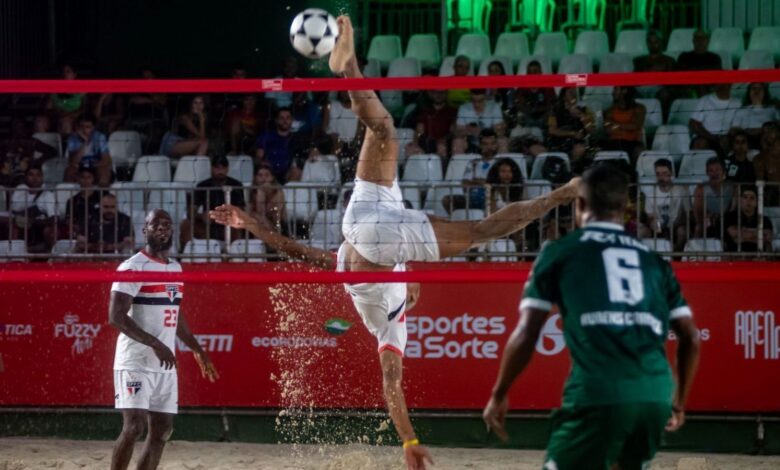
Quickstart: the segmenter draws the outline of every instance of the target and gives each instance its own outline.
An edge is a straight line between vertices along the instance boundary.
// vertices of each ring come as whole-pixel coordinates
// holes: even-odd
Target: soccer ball
[[[291,25],[290,32],[290,37],[292,45],[297,51],[306,57],[314,59],[323,57],[331,52],[334,47],[336,38],[339,34],[338,25],[334,17],[324,10],[315,8],[309,8],[298,14],[294,19]]]

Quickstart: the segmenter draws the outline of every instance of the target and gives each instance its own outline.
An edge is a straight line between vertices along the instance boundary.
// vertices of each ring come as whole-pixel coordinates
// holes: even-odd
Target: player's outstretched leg
[[[439,248],[439,254],[441,258],[457,255],[476,246],[517,232],[559,205],[570,202],[576,197],[579,186],[580,178],[575,178],[567,184],[546,195],[541,196],[529,201],[521,201],[512,203],[497,211],[481,221],[463,221],[453,222],[442,219],[430,219]]]
[[[349,16],[338,16],[337,21],[339,28],[339,33],[334,48],[329,57],[329,66],[332,72],[337,75],[344,75],[353,68],[357,68],[357,64],[354,47],[353,30]]]

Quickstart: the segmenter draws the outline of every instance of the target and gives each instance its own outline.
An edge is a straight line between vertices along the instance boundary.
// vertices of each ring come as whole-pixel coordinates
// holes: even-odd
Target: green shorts
[[[619,463],[621,470],[638,470],[649,467],[649,463],[659,448],[665,425],[671,414],[671,404],[667,403],[646,402],[600,406],[561,408],[552,415],[552,430],[548,446],[544,469],[549,470],[608,470],[614,463]]]

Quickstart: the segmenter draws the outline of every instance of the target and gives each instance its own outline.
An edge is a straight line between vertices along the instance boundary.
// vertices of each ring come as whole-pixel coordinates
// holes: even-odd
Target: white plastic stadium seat
[[[111,157],[114,167],[123,167],[132,166],[142,155],[142,146],[140,134],[135,131],[115,131],[109,136],[108,143],[109,153]]]
[[[657,128],[653,141],[652,150],[669,152],[675,157],[675,161],[679,161],[681,154],[690,150],[690,137],[689,130],[687,125],[664,125]]]
[[[745,51],[740,59],[738,69],[741,70],[766,69],[774,69],[774,57],[773,52],[761,50],[752,50],[750,51]]]
[[[288,218],[292,221],[301,221],[308,222],[318,206],[317,191],[320,186],[319,184],[305,183],[293,183],[291,182],[284,185],[283,190]]]
[[[610,53],[609,46],[609,41],[607,33],[603,31],[581,31],[576,39],[573,52],[576,54],[584,54],[593,59],[593,63],[597,65],[601,64],[601,58]]]
[[[719,52],[724,51],[729,53],[732,62],[739,61],[745,49],[743,32],[741,28],[731,27],[723,27],[714,29],[711,35],[709,45],[709,50],[713,52]]]
[[[543,74],[552,74],[553,72],[552,62],[551,58],[547,56],[537,55],[532,56],[524,57],[521,61],[518,67],[517,74],[520,75],[527,75],[527,68],[529,63],[535,61],[539,62]]]
[[[400,182],[399,186],[402,192],[403,199],[409,203],[413,209],[418,210],[422,209],[423,205],[421,190],[422,189],[418,184],[413,182],[409,183],[404,182]]]
[[[699,180],[706,176],[706,163],[709,159],[717,157],[716,152],[711,150],[700,150],[696,151],[691,151],[684,154],[683,155],[678,174],[678,178],[688,180]]]
[[[470,58],[474,66],[478,66],[486,57],[490,56],[490,40],[487,34],[481,33],[467,33],[462,35],[458,41],[456,52],[456,56],[463,55]]]
[[[565,34],[562,32],[549,32],[547,33],[542,33],[537,36],[534,48],[534,55],[537,56],[542,55],[550,58],[554,66],[556,66],[562,57],[568,53],[568,41]]]
[[[501,239],[497,239],[492,241],[488,244],[486,252],[491,254],[487,256],[487,261],[500,262],[513,262],[517,261],[517,255],[507,255],[510,253],[515,253],[518,251],[514,241],[506,238]]]
[[[68,200],[80,192],[80,185],[76,183],[58,183],[54,192],[55,196],[57,211],[57,216],[64,217],[66,212]]]
[[[232,242],[228,248],[228,253],[235,256],[230,259],[231,262],[264,262],[265,258],[261,256],[266,253],[265,245],[261,240],[253,239],[240,239]]]
[[[567,154],[562,152],[548,152],[539,154],[535,159],[533,163],[531,174],[531,179],[542,179],[542,170],[544,163],[547,158],[555,157],[560,159],[564,161],[568,169],[571,171],[570,160]]]
[[[166,156],[142,156],[135,165],[133,176],[133,182],[170,182],[171,178],[170,159]]]
[[[661,151],[643,151],[638,158],[636,166],[637,175],[641,180],[644,179],[655,181],[655,162],[662,159],[669,160],[672,164],[672,172],[674,177],[674,160],[672,156],[669,152]]]
[[[363,75],[368,78],[377,78],[382,76],[382,68],[380,62],[377,60],[370,59],[366,61],[366,64],[363,69]]]
[[[667,122],[667,124],[674,125],[683,125],[687,126],[698,105],[699,99],[677,99],[672,102]]]
[[[134,241],[134,245],[136,249],[142,248],[145,244],[145,235],[143,231],[145,224],[146,211],[140,210],[131,212],[131,222],[133,227]],[[175,240],[179,237],[173,236],[174,240]]]
[[[303,170],[301,180],[302,182],[323,183],[330,185],[334,185],[338,186],[340,183],[340,171],[337,157],[333,155],[318,156],[316,161],[306,161]]]
[[[337,209],[331,209],[329,210],[320,210],[316,212],[313,218],[310,230],[310,239],[313,246],[323,247],[328,250],[332,250],[338,248],[342,240],[342,233],[341,229],[342,215],[341,210]]]
[[[771,51],[773,52],[775,61],[780,61],[780,27],[776,26],[757,26],[752,31],[748,47],[748,51],[758,50]]]
[[[661,254],[666,253],[670,253],[674,250],[670,240],[663,238],[642,238],[641,242],[646,246],[657,253]],[[671,261],[671,257],[665,256],[664,257],[667,261]]]
[[[586,87],[583,97],[583,101],[594,102],[592,101],[597,101],[601,104],[601,109],[606,109],[613,104],[613,86],[602,86],[600,87]]]
[[[406,145],[414,140],[416,135],[416,130],[409,128],[396,128],[396,139],[398,144],[399,152],[398,159],[398,163],[401,167],[405,163],[407,155],[406,154]],[[413,103],[409,105],[416,108],[416,104]]]
[[[660,100],[653,98],[642,98],[635,101],[645,106],[646,110],[646,114],[644,128],[647,137],[652,136],[655,132],[657,128],[663,124],[663,115]]]
[[[43,182],[45,186],[53,186],[59,183],[63,182],[66,168],[69,160],[61,158],[53,158],[44,162],[42,166]]]
[[[229,165],[228,176],[233,178],[243,183],[252,183],[254,178],[254,166],[252,157],[245,155],[231,155],[227,157]]]
[[[418,60],[414,58],[398,58],[391,61],[387,73],[387,77],[419,77],[421,74],[421,68]],[[378,92],[383,103],[393,114],[403,107],[403,91],[399,90],[382,90]]]
[[[423,68],[439,67],[441,60],[439,40],[438,35],[432,34],[414,34],[408,40],[405,57],[410,58],[414,58],[418,60]]]
[[[372,38],[370,44],[367,56],[367,60],[376,60],[382,68],[388,67],[391,61],[397,58],[402,57],[400,37],[396,35],[377,35]]]
[[[684,248],[684,252],[722,253],[723,249],[721,241],[717,239],[711,239],[692,239],[688,240]],[[720,261],[722,257],[718,256],[683,256],[681,261]]]
[[[644,30],[624,30],[619,33],[617,38],[614,50],[615,53],[624,53],[629,55],[633,58],[649,54],[648,53],[647,44],[647,32]]]
[[[452,212],[450,219],[454,221],[477,221],[482,220],[485,216],[484,210],[480,209],[457,209]]]
[[[435,154],[425,154],[423,155],[415,155],[407,157],[402,180],[406,182],[414,181],[422,183],[433,184],[442,181],[443,177],[442,166],[440,157]]]
[[[562,74],[584,74],[593,72],[593,66],[590,57],[584,54],[568,54],[561,57],[557,73]]]
[[[175,182],[188,183],[194,186],[203,181],[211,177],[211,166],[209,158],[205,156],[184,156],[179,160],[173,180]]]
[[[146,210],[150,210],[160,208],[169,213],[173,219],[174,223],[179,223],[187,217],[187,196],[191,191],[191,185],[184,183],[178,183],[152,182],[145,185],[147,189],[148,197],[146,205]]]
[[[510,58],[515,66],[518,64],[521,59],[530,55],[528,37],[525,33],[519,32],[505,32],[500,34],[496,42],[494,53],[497,56],[502,56]]]
[[[513,75],[513,70],[511,58],[494,55],[496,56],[487,56],[481,63],[479,70],[478,75],[483,76],[488,76],[488,67],[492,62],[497,61],[501,63],[504,69],[505,75]]]
[[[619,161],[621,160],[627,163],[630,163],[630,159],[628,153],[624,151],[597,151],[593,162],[610,161]]]
[[[45,133],[34,133],[32,136],[33,138],[42,142],[54,148],[57,152],[58,157],[63,157],[62,139],[60,133],[50,132]]]
[[[462,181],[464,173],[470,161],[481,158],[480,154],[456,154],[451,157],[448,163],[444,179],[445,181],[458,182]]]
[[[68,240],[64,239],[62,240],[57,240],[54,245],[52,249],[52,255],[67,255],[73,253],[76,247],[76,240]]]
[[[549,193],[552,191],[552,187],[551,183],[547,180],[543,179],[530,179],[525,182],[524,186],[525,192],[525,198],[523,199],[529,200]]]
[[[672,31],[669,37],[665,53],[675,58],[682,52],[693,50],[693,36],[696,29],[690,28],[677,28]]]
[[[146,188],[147,184],[136,182],[116,182],[111,185],[111,191],[117,198],[117,204],[120,211],[126,214],[131,214],[137,211],[145,211],[145,193],[144,188]]]
[[[5,241],[0,241],[0,262],[8,262],[25,261],[24,257],[27,253],[26,241],[22,240],[15,240]],[[5,256],[16,255],[21,256],[18,258],[4,257]]]
[[[632,57],[628,54],[622,53],[613,53],[604,55],[601,59],[599,70],[600,73],[629,73],[634,71],[634,66]]]
[[[182,262],[187,263],[196,263],[219,262],[221,253],[221,245],[218,240],[210,239],[190,239],[181,252],[182,255],[190,255],[182,258]],[[201,255],[203,257],[191,257],[189,256]]]

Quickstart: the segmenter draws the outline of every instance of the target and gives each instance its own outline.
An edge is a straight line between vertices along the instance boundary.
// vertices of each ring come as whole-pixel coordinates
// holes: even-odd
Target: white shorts
[[[125,370],[114,370],[115,404],[116,409],[142,409],[155,412],[178,414],[178,388],[177,373],[161,373]]]
[[[345,289],[350,295],[354,305],[365,326],[378,340],[378,353],[389,350],[403,357],[407,339],[406,319],[405,315],[407,288],[405,283],[361,283],[359,284],[345,284]],[[337,257],[337,271],[344,271],[344,244],[341,245]],[[397,265],[395,271],[404,271],[404,265]]]
[[[439,249],[435,234],[427,214],[421,211],[406,209],[403,204],[403,196],[395,180],[390,188],[356,178],[355,186],[343,219],[342,232],[346,240],[366,259],[375,264],[389,266],[405,263],[411,261],[439,261]]]

